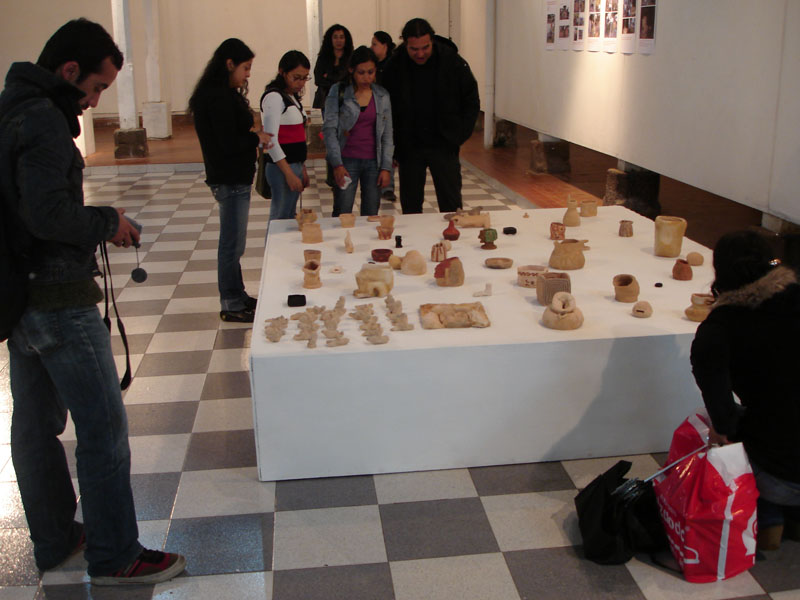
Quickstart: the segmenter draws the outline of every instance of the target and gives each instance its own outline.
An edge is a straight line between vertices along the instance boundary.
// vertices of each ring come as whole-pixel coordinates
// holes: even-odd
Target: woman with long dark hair
[[[396,46],[390,34],[384,31],[379,31],[374,32],[370,47],[375,54],[378,61],[377,68],[376,83],[382,84],[382,74],[385,66]]]
[[[314,69],[314,82],[317,87],[312,106],[314,108],[319,108],[324,110],[325,100],[332,86],[346,77],[349,60],[354,48],[351,34],[347,28],[339,24],[335,24],[326,29]]]
[[[352,53],[349,79],[333,85],[327,99],[323,129],[328,161],[332,167],[335,180],[333,216],[351,212],[359,182],[361,186],[361,215],[377,215],[379,207],[379,190],[389,184],[392,164],[393,140],[391,106],[388,91],[374,83],[377,67],[377,58],[370,48],[362,45]],[[346,185],[346,178],[350,178],[350,183]]]
[[[308,59],[301,51],[293,50],[284,54],[279,62],[278,72],[273,80],[268,83],[261,98],[261,117],[264,130],[277,133],[277,141],[268,151],[265,174],[272,191],[270,211],[270,219],[287,219],[294,218],[299,195],[310,182],[305,165],[307,150],[305,126],[305,114],[299,99],[309,76],[310,64]]]
[[[259,144],[268,147],[272,136],[256,128],[246,95],[254,54],[244,42],[233,37],[224,41],[216,50],[197,83],[189,101],[189,109],[193,117],[203,156],[206,174],[206,182],[219,205],[220,229],[218,248],[218,284],[221,308],[220,317],[224,321],[253,322],[256,300],[246,293],[242,277],[240,261],[245,249],[251,190],[255,170],[256,150]]]

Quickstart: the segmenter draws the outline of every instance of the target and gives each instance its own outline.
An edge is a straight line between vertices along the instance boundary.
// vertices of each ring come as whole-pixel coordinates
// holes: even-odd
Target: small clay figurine
[[[672,274],[674,279],[682,281],[688,281],[692,279],[693,275],[692,268],[686,260],[678,258],[675,263],[673,267]]]
[[[550,225],[550,240],[565,240],[565,232],[566,228],[564,224],[559,222],[552,222]]]
[[[575,299],[570,293],[564,292],[557,292],[548,307],[545,311],[542,318],[542,324],[548,328],[560,330],[571,330],[579,328],[583,323],[584,318],[582,312],[577,307]]]
[[[562,223],[567,227],[576,227],[580,225],[581,219],[578,209],[578,202],[570,195],[567,201],[567,209],[562,219]]]
[[[633,222],[629,220],[620,220],[619,225],[619,231],[618,233],[619,237],[633,237]]]
[[[687,318],[692,321],[697,322],[702,322],[708,315],[715,300],[714,296],[711,294],[696,293],[691,295],[691,305],[684,311]]]
[[[445,239],[449,241],[453,241],[457,240],[460,236],[460,231],[456,227],[455,223],[452,219],[447,227],[442,234]]]
[[[414,329],[414,325],[408,323],[408,315],[405,313],[401,313],[395,320],[391,329],[393,331],[408,331]]]
[[[496,230],[492,228],[485,228],[480,231],[479,236],[479,240],[482,242],[481,249],[488,250],[492,250],[498,248],[494,243],[497,239],[498,235]]]
[[[484,289],[473,293],[473,297],[478,297],[491,296],[492,294],[492,284],[490,283],[486,283]]]
[[[447,258],[447,246],[442,242],[438,242],[432,246],[431,251],[431,260],[435,262],[441,262]],[[449,244],[449,242],[446,243]]]
[[[703,255],[698,252],[689,252],[686,256],[686,261],[692,266],[699,266],[703,265],[704,261]]]
[[[434,275],[437,285],[441,287],[455,287],[463,285],[464,281],[464,272],[463,265],[458,257],[452,257],[441,262],[435,267]]]
[[[349,230],[346,234],[344,241],[344,246],[347,254],[348,253],[353,253],[354,249],[354,247]]]
[[[638,282],[634,276],[629,274],[617,274],[612,281],[615,292],[615,299],[620,302],[629,303],[634,303],[638,300],[638,296],[640,291],[640,287]]]
[[[395,238],[395,248],[402,248],[402,236],[400,235],[396,235]]]
[[[320,223],[304,223],[302,229],[302,243],[320,243],[323,241],[323,237]]]
[[[408,275],[416,276],[425,274],[427,270],[427,266],[424,258],[418,250],[411,250],[403,257],[400,269],[403,274]]]
[[[632,309],[632,313],[634,317],[641,318],[649,318],[653,314],[653,309],[649,302],[645,301],[639,301],[634,304]]]

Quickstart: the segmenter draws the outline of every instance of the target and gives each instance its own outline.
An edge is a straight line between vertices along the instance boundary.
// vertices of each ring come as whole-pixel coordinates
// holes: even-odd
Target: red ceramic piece
[[[387,262],[389,258],[394,252],[390,249],[386,249],[381,248],[377,249],[373,249],[371,252],[372,259],[376,262]]]
[[[454,220],[451,220],[448,227],[443,231],[443,238],[449,241],[453,241],[457,240],[460,236],[460,231],[456,228]]]

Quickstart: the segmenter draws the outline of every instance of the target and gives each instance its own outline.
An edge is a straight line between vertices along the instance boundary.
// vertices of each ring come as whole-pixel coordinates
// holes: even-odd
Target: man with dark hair
[[[11,234],[19,263],[24,265],[28,286],[28,306],[8,339],[13,407],[11,430],[12,459],[34,549],[36,564],[42,570],[52,569],[84,548],[92,584],[105,585],[155,583],[170,579],[186,568],[183,556],[142,549],[139,541],[131,485],[127,421],[108,331],[95,304],[104,297],[94,278],[99,272],[95,258],[96,247],[104,240],[125,248],[139,241],[139,233],[118,208],[84,206],[82,183],[83,160],[72,139],[81,133],[78,116],[84,109],[96,106],[102,92],[112,84],[122,64],[122,55],[107,32],[99,25],[81,18],[63,25],[46,44],[38,63],[14,62],[7,75],[5,88],[0,96],[0,195],[7,221],[16,225]],[[77,438],[76,458],[84,524],[74,521],[77,503],[63,447],[57,436],[64,431],[68,411],[72,416]]]
[[[401,202],[403,214],[422,212],[426,170],[430,168],[440,212],[453,211],[461,207],[461,168],[459,158],[460,146],[471,136],[480,108],[477,83],[466,61],[458,54],[456,46],[451,41],[436,35],[430,24],[425,19],[415,18],[406,23],[402,31],[403,42],[390,59],[383,73],[383,85],[390,92],[395,134],[395,158],[398,164]]]

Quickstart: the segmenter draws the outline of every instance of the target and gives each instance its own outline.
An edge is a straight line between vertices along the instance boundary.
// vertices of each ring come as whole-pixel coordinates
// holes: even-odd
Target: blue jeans
[[[376,159],[361,159],[346,157],[342,157],[342,163],[352,180],[349,186],[343,190],[337,186],[333,187],[334,202],[332,216],[335,217],[342,213],[351,213],[353,208],[357,187],[361,182],[361,216],[377,215],[380,201],[380,191],[377,185],[379,171]]]
[[[67,410],[71,414],[77,437],[76,459],[87,545],[85,555],[90,576],[108,574],[131,563],[141,551],[130,480],[130,456],[127,421],[108,331],[96,306],[47,311],[27,309],[9,340],[11,390],[13,398],[11,433],[12,458],[33,544],[36,563],[42,569],[52,568],[65,559],[76,545],[74,520],[76,499],[63,446],[57,437],[65,429]]]
[[[301,192],[295,192],[290,189],[283,174],[278,166],[273,163],[267,163],[265,170],[267,180],[272,190],[272,194],[269,219],[291,219],[295,218],[297,202]],[[303,176],[303,163],[289,163],[290,168],[295,175],[301,179]]]
[[[239,184],[216,184],[210,186],[212,193],[219,204],[220,228],[218,247],[218,286],[220,297],[221,311],[242,311],[246,306],[245,301],[248,297],[245,291],[241,269],[240,260],[245,250],[250,201],[251,186]]]
[[[778,478],[770,474],[751,461],[751,467],[755,476],[759,497],[757,501],[758,525],[760,529],[783,524],[785,517],[800,523],[800,484]]]

